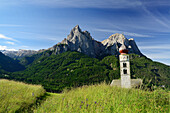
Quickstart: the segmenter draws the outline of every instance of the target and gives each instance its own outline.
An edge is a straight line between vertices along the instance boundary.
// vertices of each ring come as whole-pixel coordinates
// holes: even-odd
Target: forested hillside
[[[7,56],[6,56],[0,52],[0,75],[6,73],[7,72],[11,72],[18,71],[26,69],[25,68],[24,66],[18,63],[18,61],[14,60],[11,58]]]
[[[78,52],[65,52],[61,54],[57,55],[50,55],[50,51],[49,51],[45,53],[41,57],[36,59],[33,63],[29,65],[27,69],[21,72],[17,72],[13,73],[9,76],[9,79],[13,79],[27,82],[28,83],[42,84],[45,88],[48,91],[61,92],[64,88],[79,87],[79,86],[92,84],[99,83],[105,81],[109,83],[114,79],[118,79],[120,78],[119,67],[119,62],[117,57],[113,55],[111,56],[107,56],[100,60],[95,58],[92,58],[88,56]],[[133,54],[130,54],[131,66],[131,74],[132,78],[142,78],[144,81],[144,85],[150,87],[153,85],[158,85],[160,86],[165,85],[166,88],[167,86],[168,88],[170,79],[169,75],[170,71],[170,67],[160,63],[154,62],[146,57]]]

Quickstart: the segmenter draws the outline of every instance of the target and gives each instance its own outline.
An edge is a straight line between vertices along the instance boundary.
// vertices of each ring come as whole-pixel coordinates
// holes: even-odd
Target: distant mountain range
[[[21,49],[17,51],[1,50],[0,51],[7,56],[11,57],[12,58],[23,58],[24,57],[33,55],[43,51],[43,50],[36,51],[34,50],[27,50]]]
[[[89,56],[94,58],[98,58],[109,55],[119,55],[119,49],[122,44],[125,44],[129,51],[129,53],[133,53],[135,54],[142,55],[135,42],[134,39],[127,39],[123,34],[119,34],[117,33],[112,35],[107,39],[101,42],[97,41],[93,39],[88,31],[82,31],[78,25],[72,29],[70,33],[67,37],[67,39],[65,39],[59,43],[48,49],[41,50],[37,51],[31,50],[22,50],[22,49],[18,51],[9,51],[5,50],[1,52],[12,58],[21,58],[26,56],[30,56],[34,54],[40,53],[47,50],[52,51],[53,54],[59,54],[68,51],[75,51],[83,53]]]

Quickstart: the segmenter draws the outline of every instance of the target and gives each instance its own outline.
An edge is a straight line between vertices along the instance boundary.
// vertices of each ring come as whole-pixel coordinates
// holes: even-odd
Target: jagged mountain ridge
[[[5,50],[1,50],[1,52],[7,56],[11,57],[12,58],[22,58],[27,56],[31,56],[38,53],[45,51],[43,50],[38,50],[40,51],[32,50],[28,50],[20,49],[17,51],[13,51]]]
[[[129,51],[129,53],[134,53],[139,55],[143,55],[142,54],[138,48],[135,42],[132,38],[128,40],[123,34],[119,34],[117,33],[112,35],[107,39],[101,42],[97,41],[93,39],[88,31],[82,31],[78,25],[73,28],[68,36],[64,40],[52,47],[47,50],[53,51],[53,54],[59,54],[68,51],[68,50],[73,51],[77,51],[85,54],[91,57],[98,58],[96,57],[107,55],[119,55],[119,49],[122,44],[124,44],[127,48]]]
[[[46,51],[51,51],[51,53],[56,55],[67,51],[77,51],[85,54],[91,57],[96,58],[97,58],[108,55],[119,55],[119,49],[123,43],[126,46],[129,51],[129,53],[134,53],[139,55],[143,55],[138,48],[133,38],[129,39],[126,38],[123,34],[119,34],[117,33],[112,35],[107,39],[101,42],[94,40],[88,31],[82,31],[79,26],[80,25],[78,25],[73,28],[68,36],[64,40],[50,48],[37,51],[33,50],[22,50],[22,49],[18,51],[8,51],[6,50],[2,51],[2,53],[10,57],[15,58],[21,58],[26,56],[30,56]]]

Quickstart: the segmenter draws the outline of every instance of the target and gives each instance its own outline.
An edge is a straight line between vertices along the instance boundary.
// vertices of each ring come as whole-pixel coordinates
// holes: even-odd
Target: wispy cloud
[[[29,39],[38,40],[43,40],[54,41],[58,41],[58,42],[62,40],[60,39],[65,39],[63,37],[59,37],[47,35],[34,33],[26,32],[19,32],[22,33],[24,35],[29,35],[30,36]],[[31,39],[31,37],[32,37],[32,38]]]
[[[10,49],[6,46],[4,46],[0,45],[0,50],[5,50],[12,51],[16,51],[16,49]]]
[[[43,5],[48,5],[62,7],[69,7],[84,8],[120,8],[135,7],[139,5],[140,5],[142,4],[138,1],[134,0],[108,0],[102,1],[104,0],[63,0],[65,1],[61,0],[51,0],[49,1],[45,0],[41,0],[41,3],[39,0],[35,0],[31,3],[35,3]]]
[[[8,47],[6,46],[4,46],[0,45],[0,50],[4,50]]]
[[[63,8],[67,7],[72,8],[123,8],[132,7],[136,7],[140,5],[142,5],[140,4],[142,3],[137,0],[103,0],[105,1],[101,0],[21,0],[23,1],[15,0],[11,1],[7,0],[2,0],[1,4],[4,5],[9,5],[7,4],[14,5],[19,5],[17,4],[21,5],[28,4],[37,5],[53,7],[58,7]]]
[[[147,53],[147,57],[152,59],[152,60],[160,62],[165,63],[165,64],[170,66],[170,52],[160,52],[156,53]]]
[[[160,61],[166,64],[170,65],[170,45],[169,44],[155,45],[154,44],[151,46],[139,46],[139,48],[142,52],[142,53],[146,55],[147,57],[160,62]]]
[[[146,0],[141,2],[144,3],[142,4],[149,6],[170,6],[170,4],[169,0]]]
[[[10,40],[12,41],[19,42],[13,38],[8,37],[2,34],[0,34],[0,39]]]
[[[11,45],[15,45],[15,43],[13,42],[7,41],[6,43]]]
[[[106,32],[115,33],[122,33],[122,34],[134,37],[153,37],[153,36],[141,34],[128,32],[116,30],[102,29],[94,29],[94,30],[102,32]]]
[[[149,11],[145,5],[143,3],[142,7],[145,12],[149,15],[157,22],[163,26],[169,29],[170,29],[170,28],[169,24],[166,24],[168,23],[162,20],[156,16],[150,11]],[[165,18],[164,19],[165,21]],[[166,20],[167,20],[167,19],[166,18]]]
[[[5,36],[6,35],[0,34],[0,39],[3,39],[12,41],[19,42],[19,41],[13,38]]]
[[[149,53],[148,52],[147,57],[154,59],[170,59],[170,54],[169,56],[170,53],[168,52],[169,53],[165,52],[161,52],[157,53]]]
[[[169,0],[151,0],[144,0],[146,1],[140,0],[11,0],[1,0],[1,2],[0,6],[4,6],[19,5],[29,5],[27,4],[34,5],[38,5],[51,7],[66,8],[131,8],[141,6],[141,4],[152,6],[170,6],[169,1]]]
[[[140,49],[166,49],[167,51],[167,48],[170,52],[170,45],[168,44],[169,45],[165,45],[161,44],[163,45],[159,45],[149,46],[140,46]]]

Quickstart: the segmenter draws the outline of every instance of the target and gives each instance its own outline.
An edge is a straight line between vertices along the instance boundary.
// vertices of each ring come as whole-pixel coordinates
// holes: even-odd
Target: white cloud
[[[0,50],[4,50],[8,47],[6,46],[4,46],[0,45]]]
[[[18,41],[12,38],[6,36],[2,34],[0,34],[0,39],[2,39],[14,41],[18,42]]]
[[[7,49],[5,50],[12,51],[18,51],[15,49]]]
[[[7,41],[6,43],[11,45],[15,45],[15,43],[13,42]]]
[[[13,51],[18,51],[15,49],[8,49],[7,46],[4,46],[0,45],[0,50],[4,50]]]
[[[102,29],[95,29],[93,30],[104,32],[117,33],[122,33],[122,34],[134,37],[153,37],[153,36],[141,34],[135,33],[127,32],[116,30]]]

